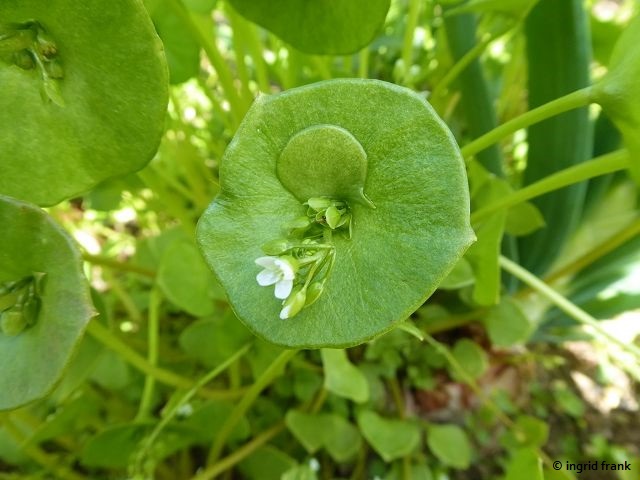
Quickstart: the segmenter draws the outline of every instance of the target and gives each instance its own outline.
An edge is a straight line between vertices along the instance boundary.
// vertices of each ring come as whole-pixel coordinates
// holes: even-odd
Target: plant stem
[[[120,301],[129,316],[134,322],[139,323],[142,319],[142,314],[137,306],[131,296],[112,272],[108,270],[103,272],[103,275],[113,293]]]
[[[369,55],[370,53],[368,47],[365,47],[359,52],[358,57],[358,63],[359,61],[358,70],[358,78],[368,78],[369,60]]]
[[[151,364],[143,357],[123,342],[105,327],[98,320],[92,320],[88,325],[87,332],[104,346],[118,354],[121,358],[134,367],[147,375],[151,375],[158,381],[164,384],[178,388],[191,389],[196,382],[173,372]],[[205,397],[213,399],[226,399],[238,397],[239,392],[233,391],[220,391],[205,389],[203,388],[198,391]]]
[[[405,408],[405,401],[401,386],[397,378],[393,377],[387,381],[387,385],[391,393],[392,398],[396,408],[398,417],[401,419],[405,419],[406,415]]]
[[[403,80],[406,81],[409,75],[410,68],[413,61],[413,42],[415,35],[415,30],[417,26],[420,14],[420,7],[423,2],[420,0],[409,0],[409,5],[405,27],[401,57],[402,59],[404,69],[403,76]]]
[[[150,293],[147,323],[148,338],[147,357],[148,363],[154,367],[157,367],[158,357],[159,329],[159,309],[161,301],[161,297],[158,288],[154,287]],[[145,380],[140,404],[136,420],[142,420],[151,416],[152,403],[155,384],[155,377],[147,373]]]
[[[471,223],[476,224],[484,220],[497,211],[508,208],[517,204],[558,189],[595,177],[627,168],[629,163],[629,153],[624,149],[620,149],[580,164],[565,169],[502,197],[498,201],[477,210],[471,214]]]
[[[269,366],[248,390],[241,399],[222,426],[210,450],[207,463],[212,464],[218,459],[230,434],[263,390],[274,381],[277,376],[280,375],[285,366],[296,354],[298,350],[284,350]]]
[[[500,255],[499,262],[501,267],[516,277],[544,297],[569,316],[579,322],[590,327],[597,336],[614,344],[635,356],[636,360],[640,362],[640,349],[632,344],[627,344],[610,334],[599,324],[598,320],[586,312],[534,275],[519,265]]]
[[[237,123],[239,123],[245,113],[246,109],[233,83],[233,77],[230,70],[216,44],[213,35],[204,31],[184,5],[181,0],[165,0],[173,10],[177,17],[182,20],[191,36],[198,41],[205,52],[215,71],[231,107],[233,114]]]
[[[421,332],[433,335],[445,331],[460,327],[483,318],[487,311],[487,308],[480,308],[472,311],[448,316],[444,318],[436,320],[425,325]]]
[[[145,440],[137,456],[137,462],[138,468],[142,466],[146,455],[150,452],[152,446],[162,431],[176,415],[180,408],[192,399],[198,392],[202,388],[220,374],[227,369],[248,351],[252,344],[248,343],[239,349],[220,364],[201,378],[187,391],[183,395],[178,401],[174,403],[168,411],[163,416],[154,429]]]
[[[46,453],[28,439],[18,427],[6,416],[2,421],[2,425],[5,430],[14,441],[27,455],[39,464],[46,470],[55,474],[55,478],[63,480],[84,480],[84,477],[71,470],[59,465],[54,457]]]
[[[257,450],[261,446],[269,441],[285,429],[285,423],[282,421],[254,437],[255,438],[236,450],[231,454],[212,465],[208,467],[200,473],[191,478],[191,480],[208,480],[213,478],[232,467]]]
[[[320,75],[323,80],[327,80],[332,78],[331,68],[329,62],[329,57],[325,57],[317,55],[307,55],[313,67],[317,69]]]
[[[93,265],[102,266],[121,271],[139,274],[150,278],[154,278],[156,274],[154,271],[129,263],[119,261],[105,256],[88,254],[90,253],[83,252],[82,256],[85,261]]]
[[[150,165],[146,168],[136,174],[153,192],[154,196],[163,204],[170,215],[180,221],[180,225],[189,237],[194,237],[195,213],[185,207],[183,198],[166,188],[165,184],[155,171]]]
[[[245,38],[241,33],[239,24],[241,20],[239,15],[231,8],[226,8],[225,12],[229,20],[232,32],[233,32],[232,43],[236,66],[237,75],[240,81],[242,90],[242,96],[246,99],[250,99],[254,97],[249,87],[249,72],[245,60]]]
[[[488,45],[506,33],[510,29],[506,29],[495,32],[488,33],[478,42],[468,51],[449,69],[441,80],[433,89],[430,96],[432,98],[437,98],[445,93],[451,83],[456,80],[461,73],[479,56],[482,54]]]
[[[463,157],[467,159],[497,142],[503,138],[521,129],[567,111],[588,105],[592,100],[592,87],[586,87],[551,101],[525,113],[501,125],[464,146],[461,150]]]
[[[248,43],[248,45],[255,70],[255,74],[260,91],[267,93],[271,93],[271,85],[270,85],[268,72],[263,55],[263,47],[260,40],[258,27],[251,23],[240,19],[239,23],[241,27],[241,32]]]

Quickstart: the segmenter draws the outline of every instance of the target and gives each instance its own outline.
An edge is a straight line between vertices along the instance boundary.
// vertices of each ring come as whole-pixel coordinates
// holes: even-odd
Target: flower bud
[[[335,229],[338,225],[341,217],[341,214],[335,206],[330,206],[325,213],[325,219],[327,224],[331,229]]]
[[[291,244],[288,240],[284,239],[276,239],[263,244],[261,248],[264,253],[268,255],[275,256],[279,255],[286,252],[291,248]]]
[[[314,282],[309,285],[306,298],[305,306],[309,306],[315,302],[319,298],[323,291],[324,287],[325,281],[320,282]]]
[[[309,199],[306,203],[310,207],[317,212],[326,209],[331,206],[332,202],[329,198],[321,197],[315,197]]]
[[[27,325],[27,321],[21,311],[17,309],[11,309],[5,311],[0,314],[0,329],[2,333],[8,336],[15,336],[22,332]]]
[[[280,319],[286,319],[291,318],[301,311],[305,305],[306,301],[306,289],[300,289],[291,294],[283,303],[283,307],[280,314]]]

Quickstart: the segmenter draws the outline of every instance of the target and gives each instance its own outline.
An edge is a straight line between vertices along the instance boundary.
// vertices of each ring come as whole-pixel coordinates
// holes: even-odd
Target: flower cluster
[[[345,202],[324,197],[310,198],[304,205],[308,206],[306,215],[295,219],[284,226],[287,233],[287,237],[268,242],[261,247],[266,255],[255,260],[256,264],[264,269],[255,276],[258,284],[262,286],[275,285],[274,293],[276,298],[283,300],[280,318],[287,319],[296,315],[305,307],[315,302],[322,293],[335,261],[335,248],[332,243],[332,236],[335,231],[343,231],[351,238],[352,230],[352,216]]]
[[[65,104],[61,94],[59,82],[64,76],[63,68],[58,57],[58,49],[55,43],[39,22],[31,20],[23,24],[12,26],[6,31],[0,31],[0,43],[3,41],[9,45],[16,45],[16,51],[12,52],[7,60],[24,70],[38,69],[42,80],[41,96],[43,100],[49,100],[60,106]]]
[[[44,273],[35,273],[24,278],[18,281],[11,281],[0,284],[0,331],[5,335],[10,336],[14,336],[20,333],[26,328],[35,323],[39,313],[41,304],[40,296],[44,287]]]

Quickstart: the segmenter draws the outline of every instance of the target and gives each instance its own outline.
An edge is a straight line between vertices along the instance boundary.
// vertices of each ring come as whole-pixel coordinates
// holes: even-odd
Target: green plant
[[[637,41],[640,25],[630,0],[612,6],[611,2],[567,0],[381,0],[377,2],[196,0],[118,0],[111,3],[8,0],[0,6],[0,254],[0,478],[262,479],[333,478],[437,479],[486,478],[576,479],[573,471],[553,469],[553,460],[626,462],[640,468],[638,446],[613,426],[604,435],[598,423],[622,417],[621,425],[636,424],[640,352],[633,320],[615,320],[627,330],[623,339],[604,320],[638,309],[638,160]],[[620,397],[617,409],[601,399]]]

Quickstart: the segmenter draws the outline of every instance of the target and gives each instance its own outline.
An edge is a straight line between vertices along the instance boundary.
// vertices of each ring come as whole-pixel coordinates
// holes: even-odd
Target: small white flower
[[[264,256],[255,260],[256,264],[265,268],[257,274],[256,279],[259,285],[263,286],[267,286],[275,284],[275,297],[279,299],[286,299],[290,294],[292,290],[294,281],[298,266],[296,260],[290,257],[282,257]]]

